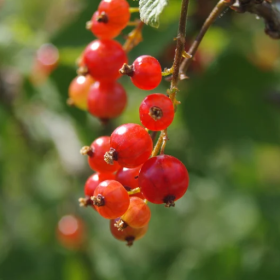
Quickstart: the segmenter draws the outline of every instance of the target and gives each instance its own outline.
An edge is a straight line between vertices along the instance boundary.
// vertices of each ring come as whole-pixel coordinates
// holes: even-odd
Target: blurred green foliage
[[[152,217],[148,233],[131,248],[113,238],[109,231],[109,223],[90,209],[80,209],[76,200],[83,195],[84,182],[92,172],[87,165],[86,159],[80,156],[79,149],[101,135],[109,135],[117,125],[127,122],[139,122],[137,109],[141,101],[147,93],[134,88],[129,79],[121,78],[129,96],[129,104],[124,114],[105,127],[87,113],[66,105],[68,85],[75,76],[75,61],[85,46],[95,37],[83,27],[98,5],[98,1],[58,0],[41,1],[37,0],[0,0],[0,280],[35,280],[144,279],[187,280],[236,279],[273,280],[280,279],[280,121],[280,79],[279,42],[267,38],[263,32],[263,22],[250,15],[239,15],[230,10],[217,20],[206,36],[197,58],[188,74],[191,78],[180,83],[180,92],[178,98],[182,103],[178,108],[175,121],[169,129],[169,141],[165,152],[181,159],[190,171],[190,186],[185,196],[176,203],[175,209],[166,209],[160,205],[151,205]],[[162,15],[160,29],[145,27],[143,33],[144,41],[128,55],[131,62],[140,54],[155,55],[164,67],[171,67],[181,1],[173,0]],[[44,83],[36,85],[30,79],[35,52],[42,44],[50,42],[58,47],[60,55],[59,66]],[[58,241],[56,235],[57,224],[61,217],[72,213],[85,222],[86,243],[79,249],[64,248]],[[188,21],[188,42],[192,39],[216,1],[191,1],[191,11]],[[155,92],[165,93],[170,84],[164,80]],[[126,36],[119,36],[118,40],[123,43]],[[137,6],[137,2],[129,1],[132,6]],[[131,27],[124,30],[123,35],[130,31]]]

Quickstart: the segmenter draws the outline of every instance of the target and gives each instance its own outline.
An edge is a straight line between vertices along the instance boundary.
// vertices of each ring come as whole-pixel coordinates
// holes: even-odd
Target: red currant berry
[[[102,182],[106,180],[113,180],[115,179],[115,175],[111,173],[95,173],[89,177],[86,182],[84,188],[85,198],[79,198],[80,206],[86,207],[88,206],[92,206],[94,210],[96,210],[95,206],[94,206],[92,201],[91,198],[94,194],[94,191],[98,185]]]
[[[107,39],[102,40],[96,40],[90,43],[86,48],[83,54],[84,56],[82,60],[87,68],[90,75],[96,80],[111,80],[109,81],[115,80],[120,77],[119,70],[123,64],[127,62],[127,58],[126,54],[121,45],[121,44],[113,40]]]
[[[119,218],[110,221],[110,229],[112,234],[116,239],[127,242],[127,246],[132,246],[134,241],[139,239],[143,237],[146,233],[148,229],[148,224],[145,226],[141,228],[133,228],[129,226],[125,228],[125,229],[121,231],[119,230],[114,226],[117,221],[118,223]]]
[[[109,219],[114,219],[123,215],[127,211],[130,202],[128,193],[120,183],[116,181],[112,180],[105,180],[97,186],[94,192],[94,196],[92,198],[94,206],[95,204],[96,209],[102,217]]]
[[[116,161],[123,167],[133,168],[138,166],[142,164],[150,157],[153,147],[153,143],[151,138],[147,131],[144,128],[137,124],[130,123],[122,125],[115,129],[111,135],[110,142],[110,150],[106,153],[104,158],[107,163],[112,164]]]
[[[158,204],[165,203],[166,207],[175,206],[174,202],[183,196],[186,191],[188,187],[189,179],[188,171],[181,161],[174,157],[167,155],[162,155],[153,157],[144,163],[140,171],[139,176],[139,185],[143,194],[147,200],[153,203]]]
[[[87,180],[85,184],[84,192],[86,196],[92,197],[97,186],[102,182],[106,180],[115,180],[115,175],[111,173],[94,173],[94,174],[90,176]]]
[[[123,87],[119,83],[112,81],[107,82],[103,81],[101,82],[95,82],[90,89],[88,97],[88,109],[90,113],[94,116],[99,118],[104,121],[106,121],[109,119],[117,117],[123,112],[126,106],[127,102],[127,96],[125,91]]]
[[[80,109],[85,110],[87,110],[87,102],[89,90],[94,81],[89,74],[85,76],[79,76],[75,78],[74,79],[71,83],[68,91],[69,97],[68,101],[69,105],[74,105]]]
[[[140,118],[141,122],[144,126],[150,130],[154,131],[158,131],[166,129],[172,122],[174,117],[174,107],[171,99],[162,94],[156,93],[147,96],[142,102],[139,109]]]
[[[120,230],[122,230],[129,226],[133,228],[141,228],[145,226],[150,220],[151,214],[150,210],[148,206],[141,198],[137,197],[131,197],[130,200],[130,204],[128,210],[121,216],[119,221],[115,223],[115,226]]]
[[[80,247],[83,243],[85,238],[85,229],[83,221],[79,218],[76,217],[72,215],[67,215],[62,217],[58,223],[57,230],[57,238],[60,243],[64,246],[68,248],[76,249]]]
[[[125,188],[127,191],[131,191],[131,190],[136,188],[139,187],[138,181],[138,177],[141,167],[140,165],[139,167],[133,168],[127,168],[125,167],[119,170],[116,174],[116,180],[122,184]],[[137,193],[130,196],[133,197],[139,197],[142,199],[144,199],[144,197],[140,191],[139,193]]]
[[[92,33],[97,37],[101,39],[111,39],[115,37],[120,33],[123,28],[125,28],[130,19],[129,4],[124,0],[104,0],[100,2],[97,13],[96,11],[91,19],[91,23],[90,25]]]
[[[90,167],[94,170],[101,173],[112,173],[116,171],[120,168],[119,164],[115,161],[112,165],[108,165],[104,160],[104,156],[110,147],[110,137],[108,136],[102,136],[93,141],[90,147],[86,146],[81,149],[81,154],[84,155],[88,155],[88,162]]]
[[[155,88],[160,84],[162,77],[162,72],[161,66],[157,59],[151,56],[145,55],[139,57],[133,62],[132,66],[128,66],[127,64],[124,64],[120,71],[121,74],[124,74],[130,76],[132,81],[135,86],[141,89],[146,90],[151,90]]]
[[[59,59],[59,53],[57,48],[53,45],[49,43],[41,46],[38,50],[34,61],[30,78],[32,83],[36,84],[40,84],[44,82],[46,79],[51,73],[57,67]],[[122,63],[120,67],[123,65]]]

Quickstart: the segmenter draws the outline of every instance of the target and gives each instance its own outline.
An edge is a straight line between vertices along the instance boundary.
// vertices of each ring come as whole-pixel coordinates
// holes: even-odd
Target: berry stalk
[[[184,51],[185,47],[186,37],[186,25],[188,9],[189,0],[182,0],[180,20],[179,19],[179,24],[177,40],[175,55],[173,64],[171,68],[173,73],[171,82],[170,91],[169,97],[174,105],[176,104],[176,99],[175,101],[176,94],[178,90],[177,86],[179,81],[179,74],[182,55]],[[163,154],[167,139],[167,129],[163,130],[161,133],[156,144],[152,153],[152,156],[156,156],[161,150],[161,154]]]
[[[124,51],[127,53],[130,51],[137,45],[142,41],[142,31],[144,24],[143,22],[139,20],[137,23],[136,27],[128,34],[127,39],[123,46]]]
[[[191,46],[188,52],[189,56],[183,60],[183,61],[180,66],[179,73],[179,75],[184,77],[186,72],[188,69],[199,46],[205,34],[211,25],[218,17],[223,11],[225,8],[231,5],[233,1],[231,0],[220,0],[213,9],[208,17],[205,21],[199,33],[194,41]]]
[[[173,102],[175,97],[175,92],[172,89],[176,88],[179,80],[179,74],[180,64],[183,52],[185,47],[186,35],[186,25],[188,8],[189,0],[182,0],[181,10],[181,14],[180,16],[178,32],[176,48],[174,60],[172,68],[173,68],[173,73],[170,90],[174,93],[170,95],[170,98]]]
[[[205,34],[211,25],[218,17],[222,13],[224,9],[232,4],[233,0],[220,0],[216,5],[204,23],[200,31],[195,40],[188,51],[187,55],[184,55],[185,41],[186,25],[188,6],[188,0],[182,0],[181,13],[179,24],[179,29],[177,39],[177,43],[175,55],[173,65],[169,70],[172,75],[171,85],[170,90],[169,97],[173,103],[175,108],[178,103],[176,96],[178,90],[177,86],[180,79],[184,79],[186,77],[185,73],[188,69],[199,46]],[[160,135],[153,151],[152,156],[156,156],[159,152],[163,155],[166,144],[167,139],[167,130],[163,130]],[[186,57],[181,64],[181,61],[182,56]]]
[[[127,192],[129,193],[127,194],[131,195],[135,194],[140,193],[140,188],[138,187],[133,189]]]

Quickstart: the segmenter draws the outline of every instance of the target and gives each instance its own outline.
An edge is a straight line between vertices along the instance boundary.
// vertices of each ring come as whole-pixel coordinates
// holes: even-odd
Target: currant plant
[[[179,81],[186,79],[186,73],[201,42],[208,28],[227,7],[233,7],[236,1],[232,0],[220,0],[207,18],[195,40],[186,52],[186,25],[189,0],[182,0],[181,11],[173,65],[163,69],[158,60],[148,54],[144,54],[135,59],[131,65],[128,64],[127,53],[142,41],[142,30],[145,23],[154,27],[159,27],[159,16],[168,3],[167,0],[139,0],[139,7],[129,7],[126,0],[102,0],[87,26],[97,38],[86,47],[79,60],[78,74],[85,76],[83,85],[78,83],[80,77],[76,78],[69,87],[69,95],[74,104],[82,109],[86,108],[93,115],[105,123],[110,119],[117,117],[124,111],[127,101],[126,91],[117,81],[121,75],[128,75],[135,86],[143,90],[154,90],[161,82],[164,75],[170,82],[170,88],[161,93],[154,93],[147,95],[139,106],[139,119],[143,126],[132,123],[123,124],[116,128],[110,136],[103,136],[96,139],[90,146],[86,146],[81,149],[81,154],[87,155],[89,165],[96,173],[90,176],[85,185],[85,197],[79,200],[81,206],[91,206],[103,217],[110,220],[110,227],[112,235],[117,239],[126,241],[129,246],[136,240],[145,235],[151,215],[148,203],[163,204],[167,207],[174,207],[176,201],[186,193],[189,185],[189,177],[188,170],[180,160],[170,155],[165,155],[165,148],[168,140],[167,131],[173,121],[176,110],[180,103],[177,99]],[[126,41],[123,46],[113,39],[128,25],[136,27],[128,34]],[[140,12],[140,20],[129,22],[131,12]],[[155,146],[152,142],[159,132]]]

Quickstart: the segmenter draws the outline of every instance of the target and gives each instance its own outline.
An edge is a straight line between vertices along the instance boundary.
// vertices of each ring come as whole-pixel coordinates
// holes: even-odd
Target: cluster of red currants
[[[133,241],[143,236],[146,232],[151,215],[147,202],[158,204],[165,203],[166,207],[175,206],[174,202],[183,196],[188,187],[189,179],[188,172],[183,163],[174,157],[164,154],[151,156],[153,151],[153,141],[148,131],[163,131],[172,123],[174,116],[174,108],[173,101],[165,94],[155,93],[147,96],[142,102],[139,109],[140,120],[144,127],[137,124],[130,123],[119,126],[110,136],[99,137],[92,144],[81,149],[81,153],[88,156],[88,164],[95,172],[86,182],[84,191],[86,197],[79,200],[82,206],[91,206],[103,217],[111,220],[111,232],[115,238],[126,241],[128,245],[132,245]],[[123,74],[130,76],[134,85],[141,89],[152,90],[160,84],[162,78],[161,67],[158,61],[153,57],[146,55],[138,57],[131,66],[127,65],[127,56],[121,45],[112,39],[119,34],[128,23],[130,18],[129,5],[125,0],[102,0],[91,20],[87,25],[98,39],[90,43],[84,51],[79,63],[79,73],[85,75],[75,79],[70,86],[70,97],[76,106],[88,109],[90,113],[104,121],[119,115],[125,107],[127,99],[125,91],[116,80]],[[79,79],[85,82],[79,83]]]
[[[116,81],[121,75],[118,70],[128,61],[127,56],[120,43],[112,39],[116,36],[125,28],[130,18],[129,4],[125,0],[121,1],[112,0],[112,1],[102,0],[98,9],[93,15],[91,21],[87,23],[87,26],[98,39],[91,42],[85,49],[78,62],[79,68],[78,72],[80,75],[71,82],[69,89],[69,103],[78,107],[89,111],[94,116],[105,122],[110,119],[119,116],[125,108],[127,103],[127,96],[124,88]]]

